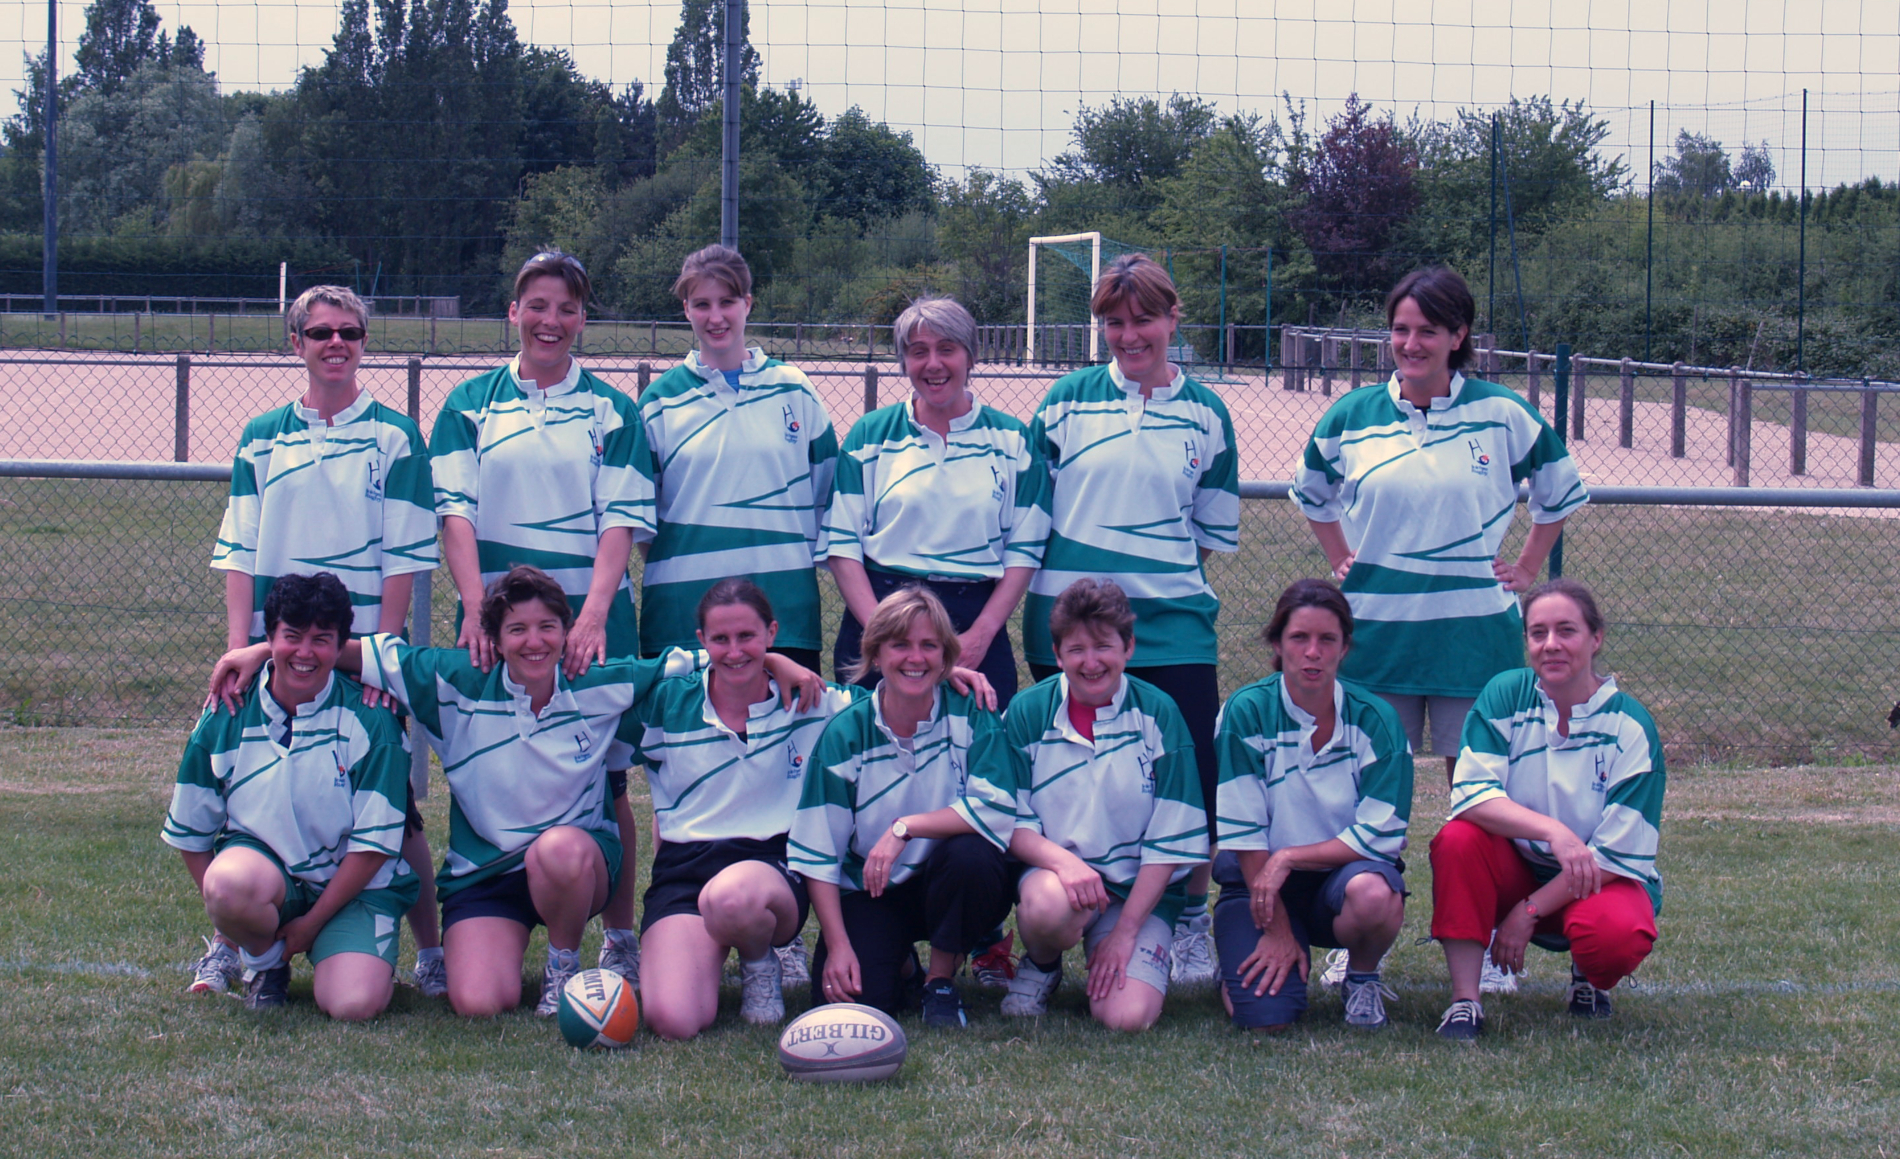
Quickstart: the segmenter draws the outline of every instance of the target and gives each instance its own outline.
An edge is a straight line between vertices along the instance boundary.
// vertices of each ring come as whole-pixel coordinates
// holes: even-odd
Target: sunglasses
[[[366,331],[363,327],[355,326],[333,327],[325,325],[306,327],[301,333],[305,339],[324,343],[337,335],[347,342],[361,342],[366,336]]]
[[[568,265],[585,277],[586,271],[581,262],[573,256],[559,250],[541,252],[536,254],[524,263],[523,268],[546,262],[554,262]]]

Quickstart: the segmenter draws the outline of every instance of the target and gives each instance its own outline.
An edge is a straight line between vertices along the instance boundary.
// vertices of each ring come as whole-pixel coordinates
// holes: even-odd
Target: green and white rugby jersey
[[[250,838],[270,851],[294,878],[322,889],[348,854],[364,852],[388,856],[365,889],[415,889],[418,878],[401,856],[410,764],[404,735],[388,710],[363,706],[363,686],[335,672],[321,694],[290,713],[267,691],[272,665],[266,662],[235,717],[217,702],[205,710],[185,747],[161,836],[164,842],[186,852],[213,852],[235,838]]]
[[[901,744],[885,723],[878,694],[864,697],[837,714],[824,729],[808,767],[788,843],[789,867],[807,877],[839,885],[845,892],[863,889],[862,870],[867,855],[897,818],[956,805],[967,815],[971,798],[983,802],[982,808],[1006,813],[1012,808],[1003,727],[993,714],[977,707],[971,697],[940,683],[931,719],[921,723],[908,745]],[[930,853],[935,839],[913,838],[891,869],[889,884],[906,881]],[[978,833],[995,842],[998,832],[978,827]]]
[[[852,559],[899,573],[964,581],[1001,578],[1006,568],[1040,568],[1049,535],[1049,477],[1019,420],[976,402],[967,414],[953,420],[947,440],[914,420],[913,401],[880,408],[853,424],[842,448],[825,533],[829,557]]]
[[[661,681],[642,705],[625,715],[618,735],[635,747],[635,760],[645,763],[660,840],[671,842],[697,842],[743,838],[762,840],[788,833],[803,789],[806,769],[820,735],[831,718],[868,692],[858,687],[829,686],[820,703],[807,712],[783,705],[777,683],[770,681],[768,699],[750,706],[744,737],[737,736],[717,715],[706,688],[710,671]]]
[[[1332,406],[1318,423],[1297,470],[1291,497],[1308,520],[1340,523],[1355,560],[1342,586],[1355,616],[1354,645],[1342,664],[1341,676],[1372,690],[1391,694],[1475,697],[1493,675],[1522,664],[1522,624],[1515,598],[1496,580],[1492,567],[1513,522],[1518,482],[1528,480],[1533,524],[1561,521],[1588,501],[1574,462],[1552,428],[1521,398],[1503,386],[1453,375],[1451,392],[1423,413],[1401,398],[1397,377],[1351,391]]]
[[[1277,673],[1236,691],[1222,707],[1217,740],[1220,774],[1217,794],[1219,843],[1222,849],[1272,851],[1339,839],[1365,859],[1396,863],[1405,846],[1413,793],[1413,764],[1408,742],[1395,710],[1381,698],[1340,680],[1334,683],[1335,724],[1330,739],[1316,751],[1311,746],[1317,720],[1289,698],[1281,674]]]
[[[1237,551],[1239,509],[1237,455],[1229,412],[1215,392],[1181,374],[1146,400],[1113,362],[1067,374],[1053,385],[1030,425],[1030,437],[1049,464],[1052,477],[1052,529],[1042,568],[1032,579],[1024,611],[1025,652],[1032,663],[1056,664],[1047,624],[1056,597],[1078,578],[1111,578],[1125,590],[1135,613],[1139,665],[1214,664],[1218,657],[1215,623],[1220,604],[1203,571],[1199,550]]]
[[[1487,800],[1503,797],[1561,822],[1592,849],[1601,868],[1641,883],[1660,912],[1663,883],[1655,865],[1666,780],[1663,747],[1647,709],[1608,679],[1586,703],[1573,707],[1567,737],[1558,734],[1556,706],[1541,688],[1533,670],[1526,668],[1499,674],[1485,687],[1467,718],[1453,780],[1450,816],[1454,817]],[[1560,868],[1545,843],[1515,838],[1514,843],[1543,882],[1552,879]]]
[[[640,620],[640,649],[649,655],[667,646],[694,647],[697,602],[711,584],[729,576],[748,576],[768,595],[780,626],[777,642],[780,647],[816,649],[822,647],[816,563],[822,556],[820,520],[829,502],[839,445],[828,416],[812,384],[803,373],[752,348],[734,389],[723,373],[706,367],[696,351],[648,387],[639,400],[658,491],[657,527],[645,565]]]
[[[1093,742],[1077,733],[1069,716],[1067,675],[1059,673],[1032,686],[1013,699],[1005,717],[1013,808],[983,812],[983,799],[959,808],[972,814],[979,831],[999,831],[1006,842],[1015,827],[1027,827],[1071,852],[1099,873],[1111,894],[1125,901],[1141,867],[1154,863],[1178,866],[1154,912],[1172,925],[1186,901],[1185,883],[1193,867],[1205,863],[1210,853],[1205,813],[1191,737],[1175,702],[1152,684],[1126,676],[1110,705],[1096,709]]]
[[[518,378],[518,360],[457,385],[438,416],[431,441],[437,515],[462,517],[474,525],[484,586],[520,563],[539,567],[558,582],[577,615],[590,588],[600,534],[617,527],[631,528],[637,543],[653,532],[654,490],[644,432],[632,399],[571,362],[567,378],[546,392]],[[607,644],[609,655],[632,654],[635,646],[631,580],[623,577],[608,617]]]
[[[546,829],[564,825],[589,830],[618,849],[618,828],[606,790],[605,770],[630,767],[631,751],[616,735],[623,713],[641,702],[664,676],[689,674],[703,663],[704,655],[672,651],[657,660],[618,659],[590,668],[572,683],[557,672],[555,694],[536,717],[525,689],[508,677],[505,662],[484,673],[470,662],[466,650],[411,647],[395,635],[375,634],[362,641],[363,683],[389,692],[418,720],[439,756],[451,791],[449,845],[437,889],[443,896],[521,867],[527,847]]]
[[[292,574],[335,573],[352,596],[354,634],[378,631],[383,582],[391,577],[434,569],[438,561],[430,461],[418,427],[409,418],[376,402],[366,390],[326,424],[315,411],[295,402],[250,420],[243,430],[233,464],[230,494],[210,565],[215,569],[248,573],[254,578],[250,640],[264,639],[264,603],[277,577]]]

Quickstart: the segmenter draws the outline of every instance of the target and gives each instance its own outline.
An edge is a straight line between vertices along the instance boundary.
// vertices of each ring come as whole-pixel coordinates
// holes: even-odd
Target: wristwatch
[[[1534,902],[1527,898],[1522,903],[1527,914],[1534,922],[1540,920],[1542,915]]]
[[[901,818],[893,822],[890,832],[901,841],[908,842],[912,837],[909,828]]]

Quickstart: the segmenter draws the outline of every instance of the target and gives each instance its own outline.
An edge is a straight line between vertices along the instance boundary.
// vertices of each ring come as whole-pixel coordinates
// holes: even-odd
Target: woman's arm
[[[466,518],[454,514],[442,518],[443,553],[462,605],[463,616],[461,628],[455,646],[467,649],[474,664],[485,673],[492,668],[495,660],[494,646],[480,625],[480,611],[484,590],[479,559],[479,550],[474,528]]]
[[[1019,826],[1012,833],[1008,853],[1026,864],[1053,872],[1063,887],[1071,910],[1104,910],[1110,902],[1102,877],[1072,852],[1055,843],[1033,828]]]
[[[1518,558],[1513,562],[1507,562],[1501,557],[1493,562],[1494,574],[1507,591],[1523,592],[1535,585],[1537,577],[1562,531],[1568,517],[1548,523],[1533,524]]]
[[[633,540],[631,527],[620,526],[608,529],[600,534],[588,592],[567,639],[563,667],[570,681],[579,676],[593,663],[605,664],[608,660],[605,629],[612,602],[621,582],[626,578]]]
[[[1288,847],[1270,852],[1263,850],[1243,850],[1238,852],[1243,878],[1249,885],[1252,912],[1256,926],[1265,930],[1274,918],[1279,891],[1293,871],[1330,870],[1361,859],[1364,855],[1336,837],[1315,843]]]
[[[893,827],[885,830],[866,857],[862,875],[867,893],[873,898],[880,897],[888,882],[891,868],[903,854],[909,840],[897,838]],[[945,838],[975,833],[968,821],[952,807],[947,806],[927,813],[902,816],[894,820],[904,822],[911,838]]]
[[[227,649],[241,648],[248,644],[254,609],[254,578],[250,573],[235,571],[225,571],[225,602],[227,614]]]
[[[318,899],[306,913],[280,927],[276,934],[285,942],[285,956],[308,952],[316,937],[341,908],[356,898],[389,858],[386,854],[364,851],[359,851],[346,854],[329,883],[323,889]]]
[[[1091,1000],[1102,1000],[1124,987],[1127,979],[1126,968],[1132,954],[1138,932],[1164,893],[1177,866],[1166,863],[1152,863],[1141,866],[1114,928],[1097,948],[1089,963],[1088,993]]]
[[[1462,810],[1459,816],[1498,836],[1545,842],[1562,869],[1560,876],[1572,899],[1592,896],[1600,889],[1602,872],[1591,849],[1563,823],[1499,795]]]
[[[215,664],[209,682],[208,702],[214,699],[220,701],[235,715],[240,710],[243,695],[271,654],[268,641],[247,645],[228,651]],[[360,640],[353,638],[341,646],[336,666],[338,670],[354,675],[362,671],[362,646]]]
[[[843,922],[838,884],[807,877],[806,882],[811,907],[818,918],[827,953],[827,963],[820,981],[823,995],[827,1000],[836,1001],[857,997],[862,989],[858,961]]]
[[[831,572],[847,608],[862,626],[868,624],[878,602],[873,591],[864,566],[861,561],[847,557],[833,555],[828,561]]]
[[[1339,522],[1323,522],[1309,518],[1308,522],[1327,560],[1335,581],[1343,582],[1356,558],[1356,553],[1351,550],[1347,543],[1343,528]]]
[[[1006,630],[1007,621],[1020,602],[1034,574],[1034,569],[1023,567],[1007,568],[980,613],[973,621],[969,629],[959,635],[962,652],[959,662],[962,666],[973,669],[980,667],[990,645],[998,634]]]

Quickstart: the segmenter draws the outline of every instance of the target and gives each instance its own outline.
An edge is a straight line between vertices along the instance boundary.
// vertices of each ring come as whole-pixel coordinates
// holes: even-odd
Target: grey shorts
[[[1173,931],[1171,925],[1159,916],[1150,913],[1139,929],[1126,971],[1127,979],[1147,984],[1165,996],[1170,976]],[[1098,946],[1115,928],[1123,914],[1124,902],[1114,901],[1085,928],[1083,939],[1085,954],[1092,959]]]
[[[1380,692],[1379,696],[1394,708],[1399,717],[1414,754],[1424,752],[1422,744],[1425,718],[1429,714],[1432,752],[1442,757],[1456,758],[1460,752],[1462,731],[1467,716],[1476,701],[1473,697],[1407,695]]]

